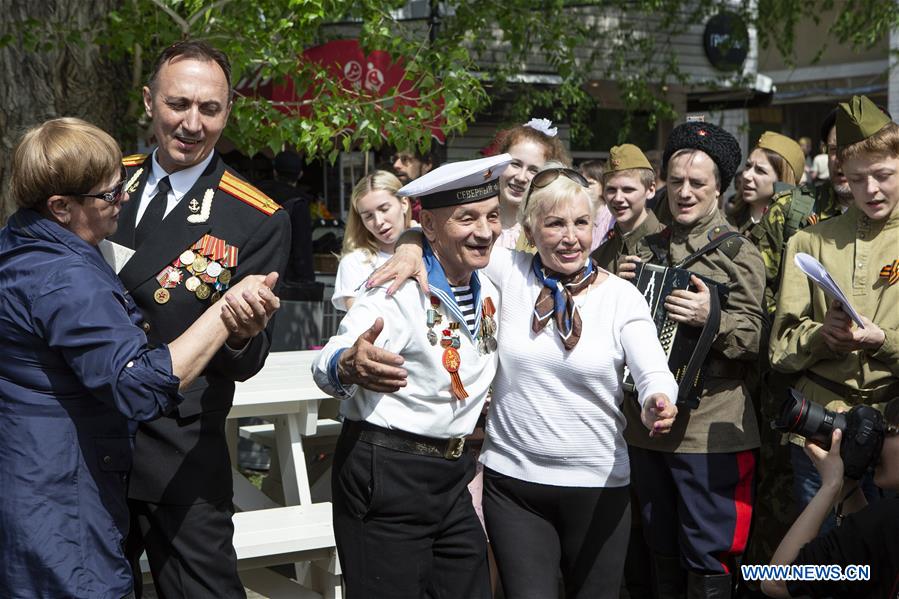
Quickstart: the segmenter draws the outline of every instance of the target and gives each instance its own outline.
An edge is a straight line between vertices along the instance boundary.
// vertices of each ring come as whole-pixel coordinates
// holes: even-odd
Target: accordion
[[[667,267],[645,263],[637,263],[636,276],[632,281],[647,301],[662,347],[668,360],[668,365],[679,387],[677,404],[691,409],[698,407],[703,385],[703,367],[720,323],[720,303],[726,299],[727,287],[683,268]],[[669,318],[664,301],[674,290],[689,289],[692,275],[699,277],[709,287],[711,302],[709,319],[703,328],[683,325]],[[625,370],[624,388],[632,393],[636,389],[630,371]]]

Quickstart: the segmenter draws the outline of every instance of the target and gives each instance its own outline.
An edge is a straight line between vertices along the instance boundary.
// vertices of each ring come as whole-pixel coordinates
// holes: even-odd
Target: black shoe
[[[692,571],[688,573],[687,584],[687,595],[688,599],[731,599],[733,590],[733,580],[731,574],[700,574]]]

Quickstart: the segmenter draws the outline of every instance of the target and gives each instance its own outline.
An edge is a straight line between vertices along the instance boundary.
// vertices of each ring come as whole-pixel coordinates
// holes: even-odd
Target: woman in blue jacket
[[[250,277],[232,290],[180,337],[168,345],[149,347],[137,307],[97,248],[99,242],[116,230],[120,205],[128,199],[118,146],[108,134],[76,118],[54,119],[27,131],[14,154],[9,195],[19,208],[0,233],[0,488],[0,596],[5,598],[84,597],[118,599],[132,595],[132,573],[121,546],[128,527],[126,484],[131,461],[130,422],[156,418],[175,407],[181,398],[178,391],[193,381],[230,334],[255,312],[276,310],[279,302],[270,290],[277,275]]]

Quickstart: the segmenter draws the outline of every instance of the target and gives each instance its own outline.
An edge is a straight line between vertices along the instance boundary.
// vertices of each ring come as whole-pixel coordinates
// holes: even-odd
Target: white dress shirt
[[[157,161],[157,151],[154,151],[151,160],[151,170],[141,195],[136,215],[136,225],[139,223],[148,206],[151,199],[155,196],[159,181],[168,175],[171,188],[167,196],[167,203],[163,219],[172,211],[195,184],[213,158],[214,152],[210,153],[202,162],[171,174],[166,172]]]

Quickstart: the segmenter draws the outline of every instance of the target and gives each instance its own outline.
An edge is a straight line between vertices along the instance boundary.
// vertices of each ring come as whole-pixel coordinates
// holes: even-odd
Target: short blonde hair
[[[580,194],[587,199],[590,212],[591,219],[595,218],[595,206],[587,194],[587,189],[579,183],[560,173],[558,177],[548,185],[541,188],[529,189],[525,198],[519,205],[518,222],[529,231],[533,231],[533,226],[539,214],[544,214],[561,202],[573,202]],[[552,169],[567,168],[564,164],[557,162],[547,162],[535,176],[534,181],[544,171]]]
[[[869,154],[877,156],[899,157],[899,125],[891,121],[874,134],[867,138],[856,143],[839,147],[837,151],[838,157],[841,162],[858,157],[863,154]]]
[[[67,117],[50,120],[29,130],[24,134],[14,152],[10,178],[10,196],[18,208],[38,209],[50,196],[70,193],[88,193],[92,189],[114,178],[121,170],[121,151],[113,138],[101,129],[80,119]]]
[[[378,170],[363,177],[355,186],[351,195],[349,212],[344,234],[341,257],[360,249],[366,252],[370,257],[374,257],[378,251],[378,241],[370,231],[365,227],[357,206],[359,200],[373,191],[387,191],[395,197],[402,184],[394,174],[383,170]],[[409,228],[411,221],[411,208],[405,212],[404,227]],[[399,202],[403,201],[399,198],[395,199]]]

